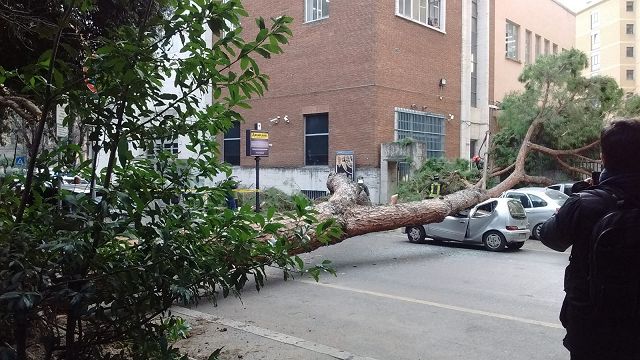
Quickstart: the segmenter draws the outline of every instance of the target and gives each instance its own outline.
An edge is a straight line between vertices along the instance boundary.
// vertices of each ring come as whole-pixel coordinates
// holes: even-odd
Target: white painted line
[[[327,355],[340,360],[378,360],[373,358],[358,356],[342,350],[281,333],[267,329],[248,324],[244,322],[226,319],[218,316],[182,307],[175,306],[170,309],[175,313],[194,318],[200,318],[210,322],[215,323],[257,335],[266,338],[286,344],[302,348],[318,353]]]
[[[466,313],[491,317],[496,318],[524,323],[558,329],[563,329],[562,325],[557,323],[553,323],[523,318],[502,314],[467,308],[423,300],[399,296],[377,292],[336,285],[329,284],[307,280],[298,280],[298,282],[340,290],[348,291],[366,295],[370,295],[383,298],[431,306]]]

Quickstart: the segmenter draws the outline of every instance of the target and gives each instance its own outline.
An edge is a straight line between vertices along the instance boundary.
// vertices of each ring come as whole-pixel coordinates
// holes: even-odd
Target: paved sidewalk
[[[221,318],[192,309],[173,307],[171,312],[184,318],[192,325],[191,337],[181,341],[176,345],[195,360],[206,360],[210,354],[218,348],[224,347],[219,360],[241,359],[246,360],[331,360],[335,359],[350,360],[377,360],[371,358],[361,357],[338,349],[255,326],[248,323]]]

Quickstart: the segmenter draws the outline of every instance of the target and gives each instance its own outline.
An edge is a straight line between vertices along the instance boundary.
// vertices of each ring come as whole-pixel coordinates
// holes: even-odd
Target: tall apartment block
[[[639,2],[623,0],[604,0],[590,2],[586,8],[578,12],[576,22],[576,47],[589,55],[589,67],[585,72],[585,76],[605,75],[614,78],[626,93],[633,93],[637,92],[638,60],[637,50],[639,43],[636,34],[637,30],[636,25],[640,13],[636,10]]]

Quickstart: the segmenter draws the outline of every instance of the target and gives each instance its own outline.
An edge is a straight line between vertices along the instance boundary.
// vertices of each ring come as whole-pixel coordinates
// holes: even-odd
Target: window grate
[[[300,192],[305,196],[310,199],[313,200],[317,199],[321,197],[327,196],[327,191],[317,190],[301,190]]]
[[[396,140],[400,140],[410,138],[416,141],[422,142],[426,144],[426,154],[428,158],[439,158],[444,156],[444,148],[445,128],[444,115],[417,111],[406,109],[396,108],[395,116],[396,118]]]

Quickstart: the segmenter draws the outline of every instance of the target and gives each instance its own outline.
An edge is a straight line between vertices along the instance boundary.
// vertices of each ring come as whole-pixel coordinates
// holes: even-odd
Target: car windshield
[[[517,219],[524,219],[526,218],[526,214],[524,208],[520,202],[520,201],[515,200],[511,200],[507,202],[507,203],[510,215],[514,218]]]
[[[565,194],[564,193],[557,190],[549,189],[545,189],[545,193],[549,198],[553,200],[559,205],[564,205],[565,201],[570,197]]]

